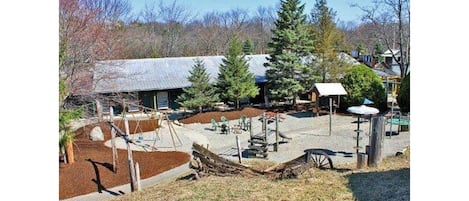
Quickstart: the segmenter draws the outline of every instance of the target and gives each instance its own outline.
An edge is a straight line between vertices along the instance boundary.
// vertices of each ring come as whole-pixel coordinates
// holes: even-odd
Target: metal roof
[[[190,75],[189,71],[191,70],[197,58],[202,60],[210,77],[210,81],[213,82],[217,79],[220,65],[224,56],[199,56],[197,57],[178,57],[156,58],[102,61],[98,62],[95,66],[93,77],[94,87],[94,92],[99,93],[144,91],[161,90],[183,88],[192,85],[187,79]],[[245,57],[249,65],[249,71],[254,74],[256,83],[264,83],[267,81],[265,76],[266,68],[263,64],[268,62],[267,58],[269,54],[260,54],[258,55],[246,55]],[[353,65],[359,64],[356,60],[344,53],[340,53],[338,57]],[[314,56],[311,58],[307,58],[304,62],[315,60]]]
[[[94,91],[98,93],[119,92],[144,91],[159,90],[182,88],[192,85],[187,79],[190,75],[189,71],[191,70],[197,58],[202,60],[210,77],[210,81],[214,82],[218,76],[219,68],[224,56],[201,56],[199,57],[178,57],[162,58],[140,59],[123,60],[101,61],[96,64],[94,73],[95,89]],[[263,64],[267,62],[268,54],[260,55],[246,55],[246,59],[249,65],[249,70],[254,74],[256,83],[262,83],[266,81],[265,74],[266,69]]]
[[[341,83],[315,83],[311,89],[311,90],[315,88],[318,90],[319,94],[319,96],[339,95],[347,95],[347,93]]]

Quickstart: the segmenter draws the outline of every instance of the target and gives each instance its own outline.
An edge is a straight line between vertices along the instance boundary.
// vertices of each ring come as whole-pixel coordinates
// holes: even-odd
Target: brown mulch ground
[[[104,191],[105,193],[110,188],[129,183],[129,178],[127,158],[127,150],[118,150],[118,171],[114,174],[112,171],[112,152],[111,148],[105,146],[103,142],[94,142],[89,139],[89,132],[96,126],[100,126],[104,134],[105,140],[110,139],[110,125],[106,122],[100,122],[102,123],[89,125],[78,129],[75,133],[75,144],[74,148],[75,160],[73,164],[65,164],[59,158],[59,199],[65,199],[94,192]],[[181,165],[189,161],[190,157],[187,153],[179,152],[143,152],[133,151],[134,162],[139,162],[141,178],[143,179],[148,178]],[[266,110],[248,107],[240,110],[206,112],[190,116],[179,121],[185,124],[196,123],[209,123],[212,118],[219,122],[223,115],[230,120],[238,119],[243,115],[250,117],[260,116]],[[157,126],[156,120],[145,120],[135,121],[129,120],[129,127],[130,133],[136,133],[150,131],[154,130]],[[123,121],[115,121],[115,125],[119,127],[122,131],[125,131]],[[274,109],[275,112],[283,112],[280,110]],[[121,192],[109,192],[112,193],[121,194]]]
[[[210,123],[212,118],[218,122],[222,121],[221,120],[221,116],[225,116],[228,120],[233,120],[238,119],[243,115],[244,115],[248,117],[254,117],[262,114],[266,110],[249,107],[246,107],[241,110],[219,111],[206,112],[197,114],[186,118],[181,120],[180,121],[180,122],[185,124],[198,123]]]
[[[59,199],[65,199],[81,195],[99,191],[108,192],[109,188],[129,183],[129,175],[127,157],[127,150],[118,150],[117,174],[112,172],[112,150],[104,145],[104,142],[94,142],[88,139],[91,129],[98,125],[100,126],[104,134],[106,140],[110,139],[110,126],[106,121],[101,123],[86,126],[79,129],[75,132],[75,144],[74,148],[75,160],[74,164],[64,164],[59,158]],[[180,152],[142,152],[134,151],[133,156],[134,162],[139,162],[141,179],[148,178],[181,165],[189,161],[190,156],[186,153]],[[129,129],[131,133],[138,132],[142,132],[154,130],[157,124],[155,120],[151,120],[143,121],[138,121],[139,127],[137,127],[137,121],[129,121]],[[125,131],[123,121],[115,121],[116,126]],[[121,194],[121,192],[110,192],[113,194]]]

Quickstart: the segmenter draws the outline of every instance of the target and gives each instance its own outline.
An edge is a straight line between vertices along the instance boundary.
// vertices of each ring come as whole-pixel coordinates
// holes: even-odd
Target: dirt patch
[[[118,156],[117,173],[112,173],[112,152],[111,148],[105,146],[103,142],[94,142],[89,139],[89,132],[96,126],[100,126],[104,134],[105,140],[110,139],[110,127],[107,121],[79,128],[75,133],[76,134],[74,145],[75,163],[71,164],[64,164],[59,157],[59,199],[65,199],[94,192],[107,192],[109,188],[129,183],[129,178],[127,156],[127,150],[118,150]],[[144,179],[157,175],[163,172],[179,166],[189,161],[189,154],[181,152],[143,152],[133,151],[134,162],[139,162],[141,178]],[[139,121],[129,121],[130,133],[150,131],[156,128],[156,120],[141,120]],[[120,129],[124,130],[123,121],[115,121],[115,123]],[[109,192],[115,194],[121,194],[121,192]]]

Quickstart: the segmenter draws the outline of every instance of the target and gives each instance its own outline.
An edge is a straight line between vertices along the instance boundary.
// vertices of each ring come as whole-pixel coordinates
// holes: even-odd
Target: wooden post
[[[137,190],[140,191],[141,189],[141,184],[140,171],[139,164],[138,161],[135,165],[135,169],[136,173],[134,174],[136,174],[137,186]]]
[[[172,140],[173,146],[175,150],[176,151],[177,151],[176,146],[174,139],[172,127],[170,126],[172,126],[170,121],[167,115],[168,114],[163,114],[166,119],[168,126],[169,132],[170,130],[170,135]]]
[[[331,136],[332,124],[332,106],[333,108],[332,103],[332,99],[330,96],[329,101],[329,136]]]
[[[239,135],[236,135],[236,139],[238,154],[239,163],[242,163],[242,159],[241,148],[240,142]]]
[[[319,92],[316,96],[315,107],[316,113],[316,117],[318,117],[320,113],[319,108],[319,100],[320,102]]]
[[[127,137],[126,141],[128,154],[128,159],[129,171],[130,179],[131,191],[134,192],[136,187],[136,183],[135,168],[133,161],[132,151],[130,145],[130,143]],[[128,120],[126,119],[124,119],[124,123],[125,127],[126,136],[129,137],[129,127]]]
[[[249,128],[250,138],[252,140],[253,134],[252,127],[252,122],[253,124],[252,119],[252,117],[250,117],[249,122],[250,120],[249,124]],[[251,140],[251,143],[249,144],[253,145],[253,143]]]
[[[100,102],[96,99],[95,98],[96,106],[98,121],[101,122],[103,120],[102,107]]]
[[[338,95],[338,101],[337,108],[340,108],[340,95]]]
[[[371,141],[368,159],[368,166],[373,167],[377,167],[381,161],[381,157],[383,141],[383,135],[385,132],[385,117],[381,116],[377,117],[373,117],[372,120],[372,132]]]
[[[252,119],[252,117],[250,117],[249,122],[250,120],[249,125],[249,129],[251,139],[253,135],[252,126],[252,122],[253,124]]]
[[[157,106],[157,100],[156,93],[154,93],[153,100],[153,104],[155,112],[156,111],[158,111]]]
[[[66,155],[65,149],[62,149],[61,147],[61,152],[63,155],[63,160],[65,164],[69,163],[67,161],[67,153]]]
[[[276,142],[274,147],[274,151],[277,152],[278,152],[279,140],[279,130],[278,126],[279,116],[277,112],[276,114],[276,123],[275,121],[276,125]]]
[[[367,155],[364,153],[359,153],[357,156],[357,169],[361,169],[361,168],[365,167],[366,163],[366,159]]]
[[[266,133],[264,132],[266,132],[266,116],[265,111],[262,115],[262,132]]]
[[[393,133],[392,128],[392,124],[393,124],[392,120],[394,117],[394,96],[392,97],[391,110],[391,114],[390,119],[391,117],[390,128],[390,133],[389,138],[392,138]]]
[[[122,112],[123,118],[126,118],[126,102],[124,98],[122,101],[122,105],[123,109]]]
[[[117,173],[117,164],[118,158],[116,146],[115,141],[116,134],[116,130],[111,126],[111,139],[112,153],[112,157],[113,161],[112,162],[113,168],[113,172],[116,173]],[[113,122],[113,109],[114,108],[110,107],[110,122]]]
[[[264,125],[264,140],[267,141],[267,134],[268,136],[267,126],[268,122],[267,115],[264,115],[264,121],[263,119]]]

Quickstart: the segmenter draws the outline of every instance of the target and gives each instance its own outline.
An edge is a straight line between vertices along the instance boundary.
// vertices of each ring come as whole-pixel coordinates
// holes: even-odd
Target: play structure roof
[[[347,93],[341,83],[315,83],[311,89],[312,90],[314,90],[316,88],[319,93],[319,96],[341,95],[347,95]]]

